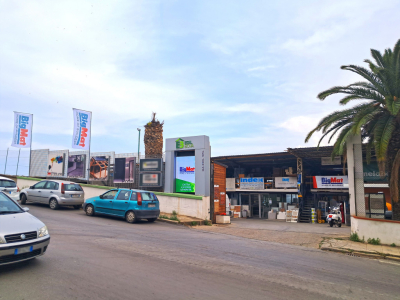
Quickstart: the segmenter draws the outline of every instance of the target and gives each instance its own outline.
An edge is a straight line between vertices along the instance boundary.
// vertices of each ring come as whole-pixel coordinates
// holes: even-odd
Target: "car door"
[[[43,191],[47,182],[48,181],[41,181],[33,186],[33,188],[30,188],[27,192],[27,200],[30,201],[37,202],[41,202],[41,194]]]
[[[52,181],[48,181],[41,193],[41,202],[46,204],[48,203],[50,198],[56,193],[59,187],[59,184],[56,182]]]
[[[95,210],[100,213],[110,214],[114,214],[112,208],[115,197],[118,192],[118,190],[110,190],[99,197],[95,202]]]
[[[124,217],[127,210],[129,206],[129,200],[131,192],[130,190],[120,190],[117,196],[113,202],[113,207],[112,207],[114,214]]]

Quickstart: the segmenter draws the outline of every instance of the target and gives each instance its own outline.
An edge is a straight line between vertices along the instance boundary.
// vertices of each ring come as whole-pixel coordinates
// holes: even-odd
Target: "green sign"
[[[383,182],[388,182],[388,172],[382,173],[379,170],[378,164],[376,162],[372,162],[368,164],[364,162],[363,164],[363,168],[364,182],[378,182],[376,181]]]
[[[194,146],[192,142],[190,141],[184,141],[184,140],[180,138],[176,140],[176,149],[177,149],[194,148]]]

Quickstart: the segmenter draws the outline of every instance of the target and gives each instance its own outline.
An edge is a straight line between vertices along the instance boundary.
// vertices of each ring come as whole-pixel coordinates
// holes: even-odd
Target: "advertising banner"
[[[32,127],[33,115],[31,114],[27,114],[16,112],[14,112],[14,125],[13,140],[11,146],[21,148],[30,148],[31,144],[32,134]]]
[[[297,188],[297,177],[275,177],[275,187],[278,188]]]
[[[240,178],[240,189],[255,190],[259,190],[264,189],[264,179],[263,177],[261,178]]]
[[[114,177],[114,183],[134,183],[135,179],[136,159],[135,157],[129,157],[125,158],[115,158]]]
[[[105,156],[93,156],[95,157],[91,157],[90,164],[90,180],[107,180],[108,178],[109,161],[109,157]]]
[[[141,159],[140,162],[140,172],[154,172],[156,171],[161,173],[163,164],[162,158],[148,158],[146,159]]]
[[[90,140],[91,134],[90,130],[91,126],[91,112],[75,109],[73,109],[74,125],[73,137],[72,144],[72,148],[84,150],[89,150],[90,146]]]
[[[64,155],[55,156],[49,155],[48,160],[48,165],[47,176],[58,177],[63,177],[64,175]]]
[[[175,168],[175,192],[186,193],[195,193],[195,156],[182,156],[180,157],[176,157]]]
[[[140,173],[139,186],[144,187],[152,187],[150,186],[157,187],[162,186],[162,177],[161,173]]]
[[[313,187],[316,188],[330,188],[328,189],[337,188],[344,188],[348,187],[348,176],[313,176]]]
[[[68,158],[68,164],[67,177],[72,178],[85,178],[86,155],[82,154],[84,155],[70,155]]]
[[[337,156],[333,159],[333,161],[331,157],[321,157],[321,165],[325,166],[332,165],[341,165],[341,156]]]

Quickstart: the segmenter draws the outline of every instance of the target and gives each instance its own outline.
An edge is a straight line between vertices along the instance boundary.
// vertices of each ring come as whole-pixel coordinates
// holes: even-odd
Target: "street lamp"
[[[139,133],[138,140],[138,162],[140,159],[140,134],[141,130],[142,129],[138,128],[137,129]]]

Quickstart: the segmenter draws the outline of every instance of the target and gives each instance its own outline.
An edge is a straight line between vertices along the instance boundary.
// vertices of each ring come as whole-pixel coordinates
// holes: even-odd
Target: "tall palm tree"
[[[319,123],[307,136],[305,141],[308,142],[311,136],[317,131],[321,131],[323,135],[319,142],[318,146],[325,137],[329,136],[329,141],[336,139],[333,150],[332,156],[343,154],[347,138],[352,135],[361,134],[362,139],[367,145],[367,160],[371,159],[371,149],[374,148],[379,167],[381,171],[387,170],[389,174],[389,183],[392,201],[393,219],[400,220],[399,182],[400,162],[400,38],[392,49],[386,49],[383,55],[377,50],[371,49],[372,61],[368,59],[364,61],[368,64],[369,69],[354,65],[341,66],[342,69],[351,71],[363,77],[364,81],[357,82],[346,86],[336,86],[322,92],[317,97],[322,100],[333,94],[344,94],[344,98],[339,101],[343,106],[354,100],[363,100],[362,103],[351,108],[334,112],[323,118]]]
[[[163,128],[164,122],[159,122],[156,118],[156,114],[157,113],[153,112],[151,121],[147,123],[144,127],[145,127],[144,141],[145,147],[145,158],[162,158],[163,148]]]

